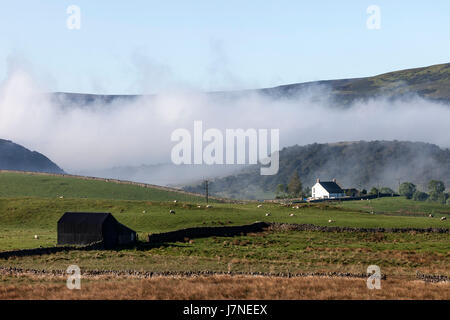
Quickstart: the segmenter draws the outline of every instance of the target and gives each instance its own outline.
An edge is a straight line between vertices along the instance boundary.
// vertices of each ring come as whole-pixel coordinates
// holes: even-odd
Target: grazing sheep
[[[269,213],[266,213],[265,216],[271,216],[271,215],[270,211]]]
[[[295,216],[292,212],[289,216],[293,217],[294,216]]]
[[[175,211],[173,210],[168,211],[171,213],[169,214],[175,214]]]
[[[442,221],[446,220],[446,217],[441,217],[440,220]]]
[[[260,203],[258,206],[257,204],[257,208],[261,208],[262,206]]]
[[[177,203],[177,200],[172,201],[175,203]]]
[[[199,206],[198,204],[197,208],[201,208],[200,204]]]
[[[38,235],[34,235],[34,239],[39,239],[39,236]]]
[[[206,208],[212,208],[212,206],[211,205],[207,205]]]
[[[330,220],[327,221],[330,223],[334,222],[334,221],[330,219]]]
[[[141,212],[145,214],[146,212],[146,210],[144,210]]]
[[[65,197],[63,196],[58,197],[61,199],[62,199]]]
[[[431,218],[435,217],[431,214],[430,213],[428,217]]]

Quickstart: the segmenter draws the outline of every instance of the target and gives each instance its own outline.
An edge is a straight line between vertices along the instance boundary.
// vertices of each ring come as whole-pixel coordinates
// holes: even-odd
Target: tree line
[[[431,180],[428,184],[428,193],[417,189],[416,185],[410,182],[405,182],[400,185],[399,190],[399,194],[404,196],[408,199],[419,201],[426,201],[433,202],[450,205],[450,194],[445,192],[446,188],[444,182],[437,180]]]
[[[444,182],[437,180],[431,180],[428,184],[428,193],[423,191],[418,190],[416,185],[410,182],[404,182],[399,187],[398,194],[404,196],[408,199],[411,199],[417,201],[427,201],[450,205],[450,194],[445,192],[446,188]],[[275,193],[277,199],[296,198],[305,198],[311,196],[311,188],[307,187],[303,188],[303,185],[297,171],[294,171],[287,184],[278,184]],[[394,195],[396,193],[392,188],[386,187],[376,188],[378,187],[372,187],[369,192],[365,189],[360,190],[352,189],[345,190],[348,196],[360,196],[370,194],[368,195],[390,194]],[[356,190],[356,195],[355,192],[349,190]]]

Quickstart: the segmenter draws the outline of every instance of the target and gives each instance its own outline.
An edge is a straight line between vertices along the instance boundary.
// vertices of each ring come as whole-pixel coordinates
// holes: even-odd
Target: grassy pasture
[[[208,208],[202,203],[192,203],[126,200],[79,199],[17,198],[0,198],[0,250],[7,250],[52,245],[56,244],[56,226],[58,220],[65,211],[81,211],[110,212],[121,222],[138,232],[140,239],[144,239],[148,233],[155,233],[175,230],[188,227],[203,226],[239,225],[258,221],[296,223],[308,223],[320,225],[330,225],[360,227],[415,227],[420,228],[437,227],[450,228],[450,220],[440,221],[438,217],[432,218],[413,215],[407,215],[371,214],[325,204],[304,205],[297,209],[281,206],[277,204],[263,204],[263,208],[257,208],[256,203],[244,204],[213,204],[212,208]],[[175,210],[175,215],[168,214],[171,209]],[[266,212],[271,212],[271,216],[265,216]],[[39,239],[35,240],[33,235],[38,235]],[[335,221],[331,224],[327,221]]]
[[[0,197],[25,197],[56,198],[62,197],[84,199],[84,198],[95,199],[134,200],[171,201],[172,200],[204,202],[204,197],[183,193],[155,188],[145,188],[140,186],[128,184],[121,184],[99,180],[86,180],[78,178],[61,176],[25,174],[10,172],[0,172]]]
[[[440,217],[444,215],[450,215],[450,206],[432,202],[426,202],[410,200],[403,197],[387,197],[383,198],[380,198],[368,200],[348,201],[341,202],[338,207],[346,209],[357,210],[370,213],[372,211],[376,214],[392,215],[403,216],[407,215],[412,216],[427,216],[432,213],[436,217]]]
[[[137,231],[142,241],[146,240],[146,234],[175,230],[188,227],[205,226],[241,225],[259,221],[358,227],[409,227],[424,228],[433,227],[450,228],[450,220],[440,221],[440,216],[449,216],[449,206],[396,198],[385,198],[363,201],[299,204],[299,209],[265,202],[260,209],[256,203],[215,203],[207,209],[201,198],[181,198],[180,194],[147,188],[104,182],[55,177],[0,174],[0,251],[56,245],[56,222],[65,211],[93,211],[110,212],[122,223]],[[414,287],[414,276],[417,271],[424,273],[448,274],[450,262],[450,236],[446,234],[428,233],[382,233],[370,234],[358,232],[332,233],[304,231],[279,231],[228,237],[215,237],[196,239],[150,247],[141,242],[134,249],[93,251],[72,251],[40,256],[16,257],[0,260],[0,267],[14,266],[27,269],[65,270],[69,264],[78,264],[82,270],[102,269],[106,270],[173,271],[183,271],[306,272],[341,272],[364,273],[368,265],[375,264],[380,266],[383,273],[398,277],[406,277]],[[13,288],[7,292],[20,292],[22,286],[32,284],[39,280],[20,276],[20,283],[8,276],[0,275],[0,282]],[[49,285],[59,287],[59,282],[55,280],[42,280],[43,288]],[[448,289],[448,284],[436,288],[434,297]],[[403,280],[395,280],[393,290],[399,289]],[[170,279],[159,283],[169,291],[169,285]],[[96,293],[97,284],[94,280],[91,286]],[[64,192],[58,192],[58,186],[65,186]],[[343,280],[334,281],[330,283],[347,283]],[[175,215],[168,214],[171,209],[176,211]],[[242,286],[252,280],[242,280]],[[123,280],[117,278],[113,283],[119,283]],[[207,286],[209,279],[201,283]],[[435,218],[427,217],[432,212]],[[45,294],[53,295],[51,290]]]

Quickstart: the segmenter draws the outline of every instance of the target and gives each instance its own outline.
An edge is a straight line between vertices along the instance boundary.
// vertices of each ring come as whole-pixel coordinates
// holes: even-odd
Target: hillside
[[[6,172],[0,172],[0,197],[16,198],[21,197],[56,198],[62,197],[67,198],[126,200],[169,201],[177,200],[182,201],[195,201],[200,202],[204,201],[204,197],[200,195],[194,195],[172,189],[153,186],[144,187],[139,185],[129,183],[125,181],[121,183],[107,180],[108,179],[97,179],[85,177],[77,177],[71,176]]]
[[[265,94],[277,97],[291,97],[308,91],[318,86],[324,86],[329,89],[332,100],[338,104],[342,105],[346,105],[358,100],[366,100],[378,97],[383,97],[391,99],[406,98],[410,96],[416,95],[429,100],[446,103],[450,103],[450,63],[419,68],[409,69],[391,72],[371,77],[335,80],[320,81],[279,86],[274,88],[262,89]]]
[[[0,170],[12,170],[27,171],[38,172],[59,173],[63,173],[65,172],[53,162],[41,153],[35,151],[31,151],[11,141],[0,139]]]
[[[294,171],[297,171],[304,186],[312,186],[316,179],[329,180],[336,178],[341,186],[347,188],[370,188],[374,186],[389,187],[397,190],[399,181],[410,181],[416,184],[419,189],[426,190],[426,186],[429,180],[434,179],[443,180],[448,187],[450,187],[450,149],[441,149],[436,145],[418,142],[382,141],[376,141],[368,142],[360,141],[329,144],[316,144],[288,147],[280,151],[280,169],[277,175],[267,176],[260,176],[259,166],[252,166],[235,175],[213,180],[210,184],[210,194],[239,198],[251,198],[258,199],[274,197],[274,192],[278,184],[287,184]],[[201,191],[202,185],[195,186],[186,186],[184,190],[193,191]]]
[[[382,97],[392,99],[405,98],[416,95],[429,100],[450,104],[450,63],[417,68],[401,70],[368,77],[347,79],[326,80],[283,85],[271,88],[238,91],[220,92],[212,92],[208,94],[227,98],[244,95],[250,93],[258,93],[275,98],[293,98],[304,93],[312,94],[318,88],[325,89],[330,96],[330,101],[337,105],[346,106],[358,100],[366,100],[371,98]],[[101,95],[57,92],[52,94],[53,101],[64,107],[72,105],[82,106],[97,105],[109,105],[115,102],[128,102],[140,97],[139,95]],[[317,96],[312,98],[322,99],[324,91],[318,91]],[[147,96],[150,98],[155,96]]]

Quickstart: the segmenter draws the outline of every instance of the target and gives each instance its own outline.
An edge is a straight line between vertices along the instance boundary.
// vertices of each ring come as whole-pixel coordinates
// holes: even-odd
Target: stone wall
[[[10,251],[0,252],[0,259],[6,259],[10,257],[17,257],[28,256],[41,255],[50,254],[67,251],[80,250],[98,250],[103,249],[103,245],[102,241],[101,241],[83,246],[60,246],[40,248],[26,249],[14,250]]]
[[[198,227],[183,229],[175,231],[163,233],[153,234],[148,235],[148,241],[150,244],[155,243],[171,242],[182,241],[186,238],[192,239],[195,238],[199,238],[215,236],[232,236],[244,234],[254,232],[260,232],[271,225],[265,222],[257,222],[249,225],[235,226],[211,227]]]
[[[274,231],[309,231],[332,232],[348,232],[381,233],[407,233],[411,232],[422,233],[450,233],[450,230],[445,228],[363,228],[351,227],[329,226],[321,226],[310,224],[295,224],[275,223],[271,223],[268,229]]]

